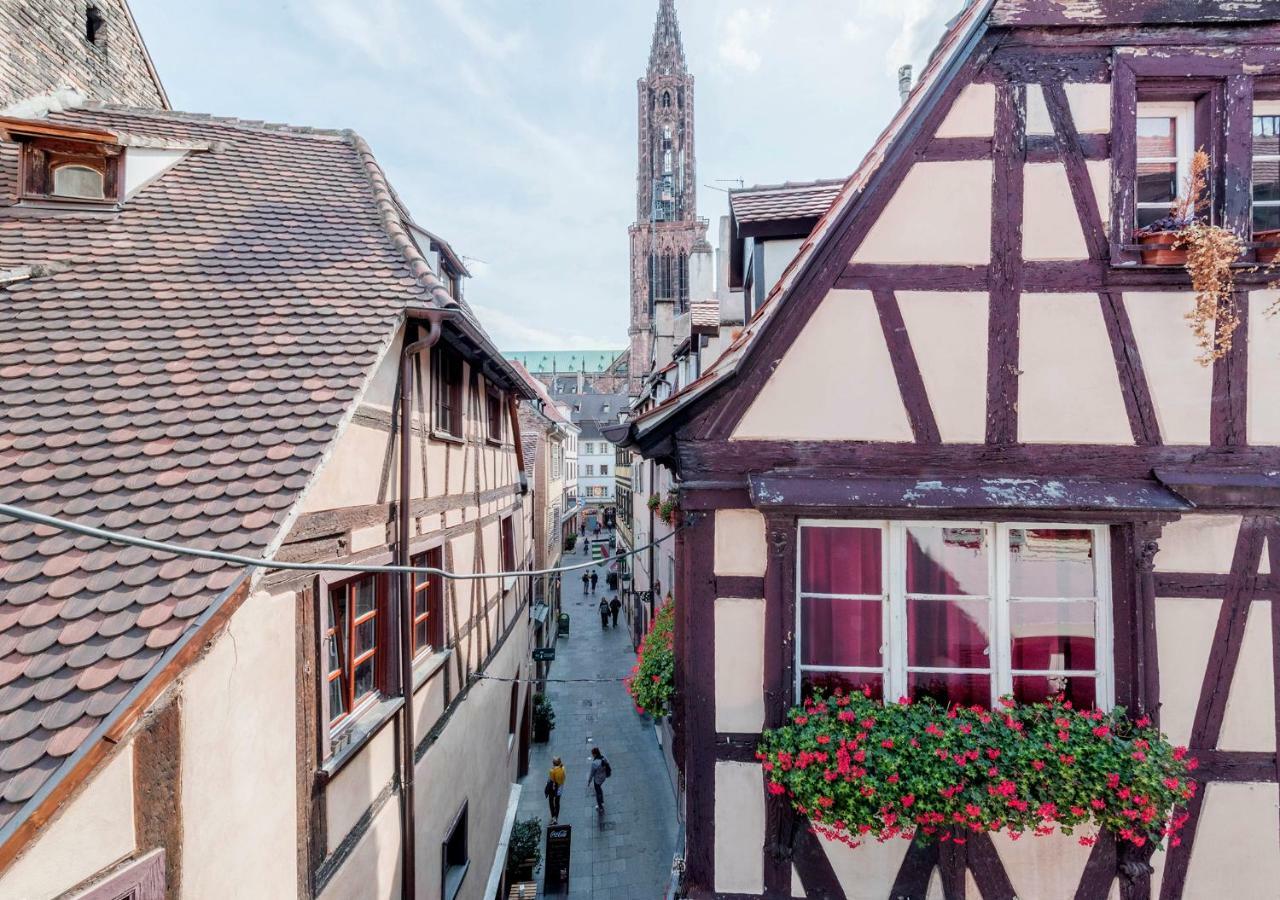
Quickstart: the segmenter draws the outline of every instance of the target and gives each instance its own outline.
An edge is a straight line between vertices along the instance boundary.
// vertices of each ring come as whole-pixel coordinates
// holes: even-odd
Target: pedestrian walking
[[[617,627],[619,613],[622,604],[616,595],[610,600],[609,607],[613,629]]]
[[[584,571],[582,575],[583,586],[584,594],[589,591],[590,583],[590,577],[588,572]]]
[[[610,609],[609,604],[606,598],[602,597],[599,603],[598,608],[601,618],[602,626],[602,630],[609,628]]]
[[[612,774],[611,766],[598,747],[593,747],[591,753],[591,762],[589,774],[589,783],[594,789],[596,800],[596,807],[598,811],[603,811],[604,803],[603,784]]]
[[[552,826],[558,823],[558,817],[560,809],[562,793],[566,778],[566,774],[561,758],[557,756],[553,758],[546,785],[544,789],[544,794],[548,800]]]
[[[595,593],[598,581],[598,574],[593,568],[590,573],[590,587],[592,592]]]

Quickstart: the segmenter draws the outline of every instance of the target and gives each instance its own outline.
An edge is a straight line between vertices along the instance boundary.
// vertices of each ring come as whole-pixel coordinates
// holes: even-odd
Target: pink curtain
[[[855,600],[805,597],[801,599],[802,662],[809,665],[878,667],[882,665],[881,656],[883,604],[881,600]],[[802,557],[801,588],[803,593],[879,595],[882,589],[881,556],[881,532],[877,529],[845,528],[804,528],[802,534]]]
[[[908,665],[934,668],[985,669],[991,667],[990,656],[983,652],[988,648],[989,606],[986,600],[966,600],[963,588],[955,576],[923,548],[909,531],[906,557],[908,586],[912,593],[956,596],[956,601],[926,600],[908,600]],[[913,697],[929,696],[944,704],[988,704],[990,700],[990,674],[972,674],[913,673],[909,677],[909,689]]]

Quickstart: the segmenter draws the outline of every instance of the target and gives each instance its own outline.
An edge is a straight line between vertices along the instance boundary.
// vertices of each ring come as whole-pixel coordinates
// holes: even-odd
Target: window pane
[[[1171,204],[1178,194],[1176,163],[1142,162],[1137,164],[1137,202]]]
[[[948,668],[985,669],[991,665],[989,653],[990,605],[985,600],[948,601],[907,599],[908,665],[935,668]]]
[[[1177,156],[1176,132],[1176,119],[1172,117],[1139,117],[1137,121],[1137,159],[1144,159]]]
[[[928,697],[946,705],[974,705],[989,706],[992,699],[990,674],[908,673],[908,691],[910,699],[917,700]]]
[[[338,641],[341,639],[339,634],[326,635],[326,642],[328,649],[328,672],[337,671],[341,665],[338,649]]]
[[[1096,591],[1094,573],[1094,532],[1086,530],[1015,529],[1010,532],[1010,590],[1014,597],[1093,597]]]
[[[414,636],[415,646],[419,649],[426,647],[430,642],[428,634],[428,621],[425,620],[415,625],[414,630]]]
[[[338,717],[346,712],[345,698],[343,689],[344,679],[338,678],[329,682],[329,715],[331,720]]]
[[[1255,233],[1267,230],[1280,229],[1280,205],[1274,206],[1259,206],[1255,205],[1253,209],[1253,229]]]
[[[1280,116],[1272,115],[1254,116],[1253,147],[1254,156],[1265,155],[1280,155]]]
[[[1142,228],[1168,215],[1170,209],[1166,206],[1161,206],[1157,207],[1152,207],[1138,208],[1136,216],[1136,221],[1137,227]]]
[[[374,617],[356,626],[356,646],[355,653],[356,657],[374,648],[377,642],[375,625],[378,620]]]
[[[1041,702],[1051,697],[1063,694],[1076,708],[1093,708],[1096,703],[1096,679],[1088,676],[1021,676],[1015,675],[1013,679],[1013,690],[1015,699],[1022,703]]]
[[[802,663],[808,665],[878,667],[882,665],[881,660],[883,602],[876,600],[839,600],[802,598],[801,625]]]
[[[864,687],[870,687],[872,697],[878,699],[883,698],[883,676],[875,673],[849,673],[804,671],[802,675],[802,697],[812,696],[815,690],[821,689],[826,696],[830,696],[838,689],[845,693],[861,692]]]
[[[802,561],[801,588],[803,592],[835,594],[881,594],[881,530],[871,528],[807,527],[802,530]]]
[[[428,612],[430,594],[432,589],[429,576],[420,575],[416,576],[414,597],[415,617],[423,615]],[[421,562],[417,565],[427,565]]]
[[[86,166],[72,165],[63,165],[56,168],[53,173],[54,188],[53,193],[58,196],[100,199],[104,197],[104,176],[96,170]]]
[[[362,663],[356,668],[354,677],[355,687],[355,696],[357,700],[373,692],[374,690],[376,655]]]
[[[985,530],[976,528],[911,527],[907,531],[907,557],[906,588],[909,593],[984,596],[989,592],[988,577],[987,537]]]
[[[1012,664],[1014,669],[1054,670],[1093,670],[1095,666],[1095,605],[1090,602],[1014,602],[1010,604],[1010,631],[1012,639]]]
[[[357,618],[374,610],[376,606],[375,589],[375,580],[371,578],[364,578],[352,585],[355,598],[355,614]]]
[[[1254,160],[1253,165],[1253,201],[1280,201],[1280,160],[1275,159],[1263,160]]]

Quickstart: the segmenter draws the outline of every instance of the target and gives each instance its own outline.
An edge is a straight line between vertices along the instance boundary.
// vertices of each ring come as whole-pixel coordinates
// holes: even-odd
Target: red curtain
[[[878,667],[882,664],[880,649],[882,642],[883,602],[879,600],[854,600],[805,597],[801,601],[801,632],[802,663],[812,665]],[[802,531],[801,589],[803,593],[880,595],[883,576],[881,569],[881,531],[869,528],[807,528]]]

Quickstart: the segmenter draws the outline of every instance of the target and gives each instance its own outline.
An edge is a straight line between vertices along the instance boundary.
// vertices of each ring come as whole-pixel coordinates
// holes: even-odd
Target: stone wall
[[[126,0],[5,0],[0,5],[0,110],[31,97],[69,87],[93,99],[139,107],[168,107],[164,92],[152,69]],[[98,23],[90,41],[90,20]]]

